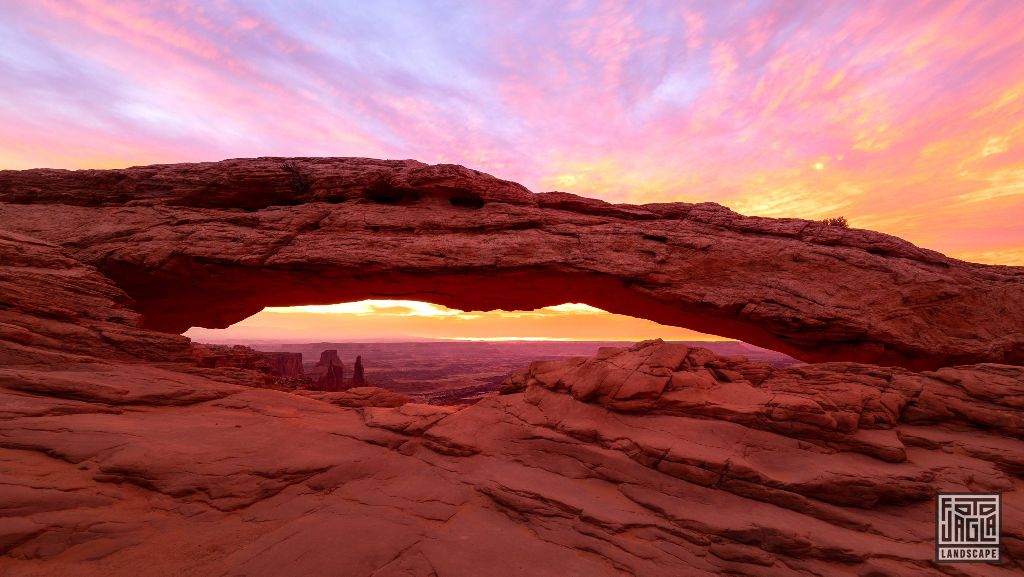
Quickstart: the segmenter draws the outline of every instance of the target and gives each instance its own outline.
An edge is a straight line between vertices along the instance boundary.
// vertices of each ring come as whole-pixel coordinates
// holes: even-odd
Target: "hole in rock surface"
[[[628,346],[634,342],[656,338],[701,346],[725,355],[739,354],[779,366],[797,363],[789,356],[742,342],[620,314],[614,314],[580,303],[567,303],[526,311],[464,311],[426,302],[409,300],[365,300],[338,304],[268,308],[225,329],[192,328],[183,334],[213,350],[212,356],[232,354],[228,346],[240,345],[268,354],[279,382],[284,388],[342,389],[362,385],[381,387],[410,396],[416,401],[437,404],[467,404],[496,389],[510,374],[534,361],[594,355],[601,346]],[[207,366],[217,366],[217,358],[203,359]]]

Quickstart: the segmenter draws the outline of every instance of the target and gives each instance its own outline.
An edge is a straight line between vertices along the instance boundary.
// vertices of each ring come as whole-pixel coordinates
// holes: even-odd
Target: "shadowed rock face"
[[[355,362],[352,383],[353,387],[362,387],[366,385],[364,369],[361,359],[361,356],[357,356]]]
[[[319,359],[315,365],[315,367],[325,367],[334,366],[343,367],[343,363],[340,358],[336,349],[331,349],[322,351]]]
[[[1024,363],[1024,269],[959,262],[885,234],[840,228],[802,220],[744,217],[716,204],[615,205],[562,193],[533,194],[518,185],[458,166],[348,158],[306,159],[265,158],[100,171],[0,171],[0,227],[58,244],[75,258],[93,265],[130,296],[146,327],[178,333],[192,326],[225,327],[270,306],[341,302],[374,297],[421,299],[461,309],[529,309],[566,302],[583,302],[606,310],[739,339],[810,361],[846,360],[925,369],[968,362]]]
[[[276,377],[297,378],[303,376],[303,372],[302,357],[301,353],[275,352],[260,352],[269,367],[269,374]]]
[[[184,361],[190,359],[189,340],[179,335],[160,333],[139,328],[140,315],[129,308],[130,298],[110,280],[90,266],[73,259],[62,249],[47,242],[11,233],[0,225],[0,366],[27,365],[58,365],[102,358],[163,361]]]
[[[297,378],[303,375],[302,357],[301,353],[273,352],[257,351],[251,348],[239,345],[227,346],[204,344],[193,344],[191,352],[197,366],[208,368],[231,367],[260,371],[270,377],[276,377]]]
[[[347,388],[344,379],[344,366],[338,355],[337,350],[323,350],[319,360],[309,374],[314,381],[313,389],[321,391],[341,391]]]

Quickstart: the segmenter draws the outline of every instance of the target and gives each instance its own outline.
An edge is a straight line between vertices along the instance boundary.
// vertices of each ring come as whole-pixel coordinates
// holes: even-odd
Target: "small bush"
[[[842,216],[832,217],[826,218],[821,221],[824,225],[835,226],[843,228],[848,228],[849,226],[848,222],[846,218]]]

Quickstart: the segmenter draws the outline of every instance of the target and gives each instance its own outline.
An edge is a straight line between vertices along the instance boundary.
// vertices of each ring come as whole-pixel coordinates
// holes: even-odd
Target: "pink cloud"
[[[839,209],[857,226],[871,226],[947,252],[991,260],[1022,253],[1024,193],[1020,188],[1024,135],[1024,8],[997,2],[732,3],[618,2],[599,0],[550,5],[496,2],[476,5],[343,3],[328,10],[314,4],[242,6],[226,1],[127,5],[100,0],[11,4],[0,30],[0,71],[10,82],[0,94],[0,167],[89,166],[263,155],[363,155],[462,163],[541,189],[555,187],[618,201],[713,200],[756,213],[817,218]]]

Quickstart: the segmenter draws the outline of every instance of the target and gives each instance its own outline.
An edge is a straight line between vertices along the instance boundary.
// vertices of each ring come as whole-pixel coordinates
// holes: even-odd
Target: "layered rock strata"
[[[298,353],[257,351],[249,347],[238,345],[230,346],[203,344],[193,344],[191,351],[197,366],[208,368],[231,367],[259,371],[271,377],[296,379],[303,377],[302,354]]]
[[[309,377],[313,380],[312,389],[322,391],[341,391],[347,388],[344,377],[344,366],[338,355],[338,351],[333,349],[322,351],[320,358],[313,368],[309,371]]]
[[[291,393],[242,386],[211,370],[199,375],[146,364],[103,363],[56,371],[39,366],[0,369],[0,503],[0,567],[6,575],[234,575],[331,574],[341,567],[349,575],[479,575],[480,566],[497,576],[630,575],[940,575],[949,569],[934,565],[934,497],[937,492],[989,491],[1003,493],[1003,565],[957,565],[956,575],[1015,575],[1024,559],[1024,368],[1001,365],[964,366],[921,373],[844,362],[778,369],[697,349],[651,342],[582,359],[537,363],[511,378],[502,394],[461,409],[411,404],[380,389]]]

